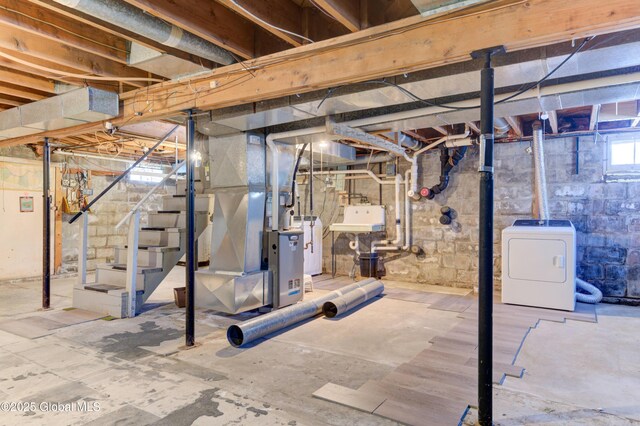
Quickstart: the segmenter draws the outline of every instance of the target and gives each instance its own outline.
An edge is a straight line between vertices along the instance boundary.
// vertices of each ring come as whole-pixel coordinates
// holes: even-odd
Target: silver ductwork
[[[263,137],[255,134],[238,134],[238,135],[209,139],[209,160],[211,176],[204,186],[206,192],[215,194],[211,244],[211,259],[209,269],[196,271],[196,304],[200,306],[232,314],[258,308],[270,303],[268,272],[261,270],[266,192],[266,172],[265,143]]]
[[[541,122],[537,121],[533,123],[533,147],[534,169],[534,184],[538,208],[538,218],[542,220],[546,220],[550,219],[548,205],[548,201],[546,181],[546,176],[544,150],[544,136]]]
[[[406,103],[412,100],[395,88],[383,86],[379,88],[329,97],[320,106],[320,99],[310,96],[291,96],[279,99],[238,106],[212,111],[209,117],[198,117],[198,129],[202,132],[211,135],[220,135],[240,131],[245,131],[320,117]],[[637,66],[637,59],[640,55],[640,42],[635,42],[578,52],[573,58],[554,73],[554,78],[559,78],[603,72],[614,68],[618,69]],[[480,91],[480,83],[477,70],[407,82],[401,77],[397,77],[394,82],[419,97],[426,99],[440,98],[465,93],[471,93]],[[515,86],[519,86],[539,79],[565,59],[566,55],[552,56],[495,67],[496,88]],[[459,119],[446,110],[440,110],[448,114],[440,114],[441,119],[433,121],[435,126],[464,123],[465,119]],[[496,107],[496,118],[517,115],[515,111]],[[415,126],[394,126],[393,131],[420,128]],[[538,112],[540,106],[536,108],[528,107],[526,113]],[[479,114],[471,113],[472,120],[479,120]],[[326,135],[317,135],[318,138],[326,138]],[[547,108],[540,111],[551,111]]]
[[[363,281],[349,285],[312,300],[299,303],[241,323],[230,326],[227,331],[227,336],[229,343],[235,347],[241,347],[250,343],[260,338],[268,335],[307,319],[315,316],[321,313],[324,303],[355,290],[375,280],[373,279],[368,279]]]
[[[333,318],[342,315],[347,312],[381,294],[384,290],[384,284],[380,281],[372,281],[343,295],[324,303],[322,309],[323,313],[329,318]]]
[[[499,117],[495,117],[494,119],[494,123],[495,135],[498,136],[502,136],[507,134],[511,128],[508,122],[503,118]]]
[[[121,0],[53,0],[60,4],[129,30],[135,33],[162,44],[225,65],[235,62],[233,56],[227,51],[214,44],[165,21],[149,14]]]

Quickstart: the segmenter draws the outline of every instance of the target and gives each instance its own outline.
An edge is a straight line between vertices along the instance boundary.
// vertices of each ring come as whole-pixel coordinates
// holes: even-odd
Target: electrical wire
[[[306,37],[290,31],[284,29],[274,25],[268,22],[257,16],[242,6],[235,0],[230,0],[233,4],[244,12],[263,24],[278,31],[294,36],[314,44],[314,41]]]
[[[79,74],[64,72],[43,66],[35,64],[31,62],[23,60],[12,55],[0,51],[0,57],[3,57],[11,61],[43,71],[53,74],[53,75],[70,78],[74,78],[84,80],[109,81],[136,82],[165,82],[161,79],[137,77],[113,77],[95,76]]]
[[[425,104],[429,106],[438,107],[453,110],[469,110],[481,108],[479,105],[464,107],[456,106],[448,104],[444,104],[431,101],[421,98],[405,88],[395,83],[384,80],[374,80],[348,84],[329,89],[316,108],[317,111],[325,101],[334,95],[336,91],[346,87],[352,87],[360,85],[381,85],[395,88],[415,101]],[[549,78],[559,69],[577,54],[590,41],[595,37],[588,37],[562,61],[552,70],[536,82],[531,83],[507,97],[495,102],[495,105],[504,103],[538,86]]]

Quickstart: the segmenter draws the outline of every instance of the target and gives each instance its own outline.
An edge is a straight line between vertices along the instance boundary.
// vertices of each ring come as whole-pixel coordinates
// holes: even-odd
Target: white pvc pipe
[[[381,240],[372,242],[371,247],[371,252],[374,253],[378,251],[389,250],[399,250],[404,239],[401,222],[400,185],[403,181],[400,174],[397,174],[394,182],[395,186],[395,223],[396,237],[393,241]],[[389,244],[389,246],[378,246],[381,244]],[[404,197],[407,197],[406,193]]]

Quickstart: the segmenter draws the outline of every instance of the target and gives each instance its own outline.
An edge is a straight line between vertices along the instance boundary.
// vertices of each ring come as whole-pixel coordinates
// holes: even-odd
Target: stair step
[[[161,267],[150,266],[138,265],[137,270],[137,274],[143,273],[141,274],[153,273],[162,271]],[[127,270],[127,265],[118,263],[109,263],[111,264],[101,265],[108,268],[109,267],[114,270],[125,271]],[[104,269],[106,268],[98,267]]]
[[[148,228],[165,228],[167,227],[182,228],[186,227],[186,212],[182,211],[174,211],[170,213],[161,211],[159,212],[148,212]],[[202,211],[196,211],[196,219],[197,223],[208,221],[208,212]],[[142,229],[148,229],[147,227]]]
[[[160,231],[166,231],[172,229],[181,229],[183,228],[171,227],[161,227],[150,226],[146,227],[141,227],[141,230]]]
[[[180,250],[180,247],[168,246],[141,245],[139,245],[138,248],[139,250],[143,250],[159,252],[178,251]],[[128,249],[128,245],[125,245],[120,247],[115,247],[117,248]]]
[[[164,195],[162,202],[162,211],[177,211],[182,212],[186,210],[186,197],[185,193],[180,195]],[[213,200],[213,196],[206,194],[197,194],[195,198],[195,207],[196,211],[205,212],[210,212],[214,209],[212,208]]]
[[[124,289],[124,287],[108,284],[102,284],[96,283],[94,284],[88,284],[84,286],[84,289],[89,290],[105,293],[108,293],[108,291],[113,290]]]

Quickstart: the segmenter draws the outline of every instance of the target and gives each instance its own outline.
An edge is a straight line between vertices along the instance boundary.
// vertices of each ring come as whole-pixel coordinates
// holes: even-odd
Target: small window
[[[138,182],[142,182],[155,183],[159,182],[163,179],[164,175],[162,168],[148,167],[138,166],[131,171],[129,176],[130,181]]]
[[[617,180],[636,180],[640,179],[640,135],[636,136],[626,136],[617,138],[609,141],[608,146],[607,177]]]

